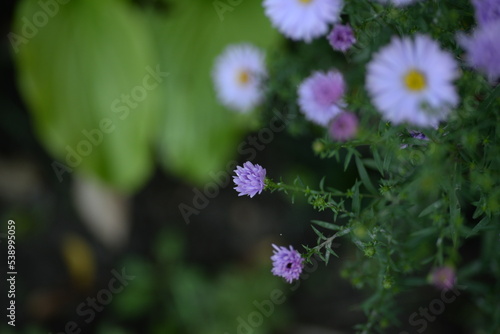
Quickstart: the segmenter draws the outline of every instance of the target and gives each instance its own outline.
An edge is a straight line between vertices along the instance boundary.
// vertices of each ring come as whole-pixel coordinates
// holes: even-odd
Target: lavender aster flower
[[[500,20],[495,21],[481,26],[475,30],[472,36],[468,37],[462,35],[458,37],[459,43],[463,46],[467,53],[467,61],[471,66],[487,75],[489,80],[492,81],[500,77],[500,45],[498,36],[500,35]]]
[[[472,0],[473,4],[475,8],[476,20],[480,26],[489,23],[500,20],[500,1],[496,0]]]
[[[423,140],[429,140],[429,138],[423,133],[419,131],[413,130],[409,130],[409,133],[411,137],[416,139]]]
[[[356,135],[358,127],[358,119],[356,115],[352,113],[348,112],[342,112],[334,118],[330,125],[329,132],[330,136],[334,139],[338,141],[346,141],[353,138]]]
[[[302,111],[307,119],[319,125],[326,126],[336,115],[340,113],[345,105],[342,99],[345,89],[345,83],[342,74],[337,71],[333,70],[326,73],[320,72],[315,72],[301,83],[298,90],[299,104]]]
[[[356,41],[352,28],[348,25],[336,24],[331,32],[327,37],[331,46],[335,50],[344,52],[348,50]]]
[[[439,267],[433,270],[431,274],[431,281],[433,285],[440,289],[450,290],[456,283],[456,278],[455,269],[449,266],[442,266],[444,267]]]
[[[243,164],[243,167],[237,165],[237,169],[235,170],[236,176],[233,176],[233,180],[236,185],[235,190],[239,192],[239,196],[247,195],[251,197],[255,196],[257,193],[261,193],[265,186],[265,182],[266,170],[257,164],[253,165],[252,163],[247,161],[247,162]]]
[[[288,283],[292,283],[293,280],[299,279],[299,278],[304,266],[303,259],[298,251],[294,250],[291,245],[288,249],[284,247],[279,247],[273,244],[272,245],[274,249],[273,252],[274,255],[270,258],[273,262],[273,266],[272,271],[273,275],[283,277]]]
[[[408,130],[409,133],[411,137],[416,139],[428,141],[429,139],[425,134],[419,131],[413,130]],[[402,149],[404,149],[408,147],[408,144],[403,144],[399,147]]]

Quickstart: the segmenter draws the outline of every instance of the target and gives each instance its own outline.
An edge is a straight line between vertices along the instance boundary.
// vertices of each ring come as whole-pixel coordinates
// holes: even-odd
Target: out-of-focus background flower
[[[292,286],[271,274],[272,243],[287,246],[314,243],[315,235],[309,227],[310,219],[330,219],[329,214],[316,212],[299,197],[293,206],[286,196],[264,193],[252,199],[238,197],[229,176],[236,165],[250,159],[265,167],[270,176],[292,179],[298,174],[309,184],[318,184],[322,176],[340,174],[343,166],[316,157],[311,149],[312,135],[305,134],[296,122],[287,122],[287,107],[243,114],[227,110],[217,102],[212,81],[213,61],[231,43],[249,42],[266,51],[267,58],[276,60],[285,42],[266,17],[260,1],[64,0],[24,0],[3,3],[1,65],[2,72],[0,150],[0,239],[1,303],[4,313],[9,301],[5,290],[7,221],[16,221],[16,327],[9,326],[3,311],[0,333],[197,333],[348,333],[365,318],[358,306],[364,295],[341,277],[340,260],[309,267],[309,277]],[[444,329],[460,330],[449,326],[446,313],[429,327],[428,333],[442,333]],[[335,181],[339,190],[353,185],[355,174],[342,172],[342,179]],[[270,126],[262,115],[276,115],[275,123],[292,129],[261,132]],[[354,256],[352,247],[337,246],[340,259]],[[418,300],[403,314],[409,315],[421,306]],[[437,293],[430,288],[424,291],[431,301]]]

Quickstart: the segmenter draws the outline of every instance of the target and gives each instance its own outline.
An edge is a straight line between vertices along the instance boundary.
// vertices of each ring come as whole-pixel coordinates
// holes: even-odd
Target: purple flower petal
[[[265,182],[266,170],[257,164],[253,165],[252,163],[247,161],[242,167],[238,165],[236,170],[234,170],[237,176],[233,176],[233,180],[236,185],[235,190],[239,192],[239,196],[247,195],[251,197],[261,193],[265,186]]]
[[[348,25],[336,24],[331,32],[327,37],[331,46],[335,50],[344,52],[348,50],[356,41],[352,28]]]
[[[273,262],[273,266],[272,271],[273,275],[283,277],[288,283],[292,283],[294,279],[295,280],[299,278],[302,272],[304,266],[303,261],[304,260],[301,255],[298,251],[294,250],[291,245],[288,249],[284,247],[279,247],[273,244],[272,245],[274,249],[273,252],[274,255],[270,258]]]
[[[438,268],[434,269],[431,275],[431,281],[433,285],[440,289],[444,290],[448,290],[454,287],[456,282],[456,278],[455,269],[449,266],[438,267]]]
[[[354,138],[357,132],[358,128],[358,119],[356,115],[352,113],[348,112],[343,112],[336,116],[331,123],[329,129],[329,133],[332,138],[338,141],[346,141]]]

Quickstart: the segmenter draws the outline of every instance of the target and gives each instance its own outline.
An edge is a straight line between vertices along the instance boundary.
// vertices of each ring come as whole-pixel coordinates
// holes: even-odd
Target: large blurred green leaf
[[[264,13],[261,1],[241,1],[236,5],[237,1],[188,1],[176,0],[170,2],[165,16],[152,15],[152,27],[161,49],[161,65],[171,74],[166,85],[167,89],[164,95],[165,110],[160,137],[160,158],[165,167],[195,182],[201,183],[207,181],[209,172],[224,170],[229,160],[236,159],[238,142],[243,139],[243,133],[251,128],[255,114],[244,115],[225,109],[216,100],[211,75],[215,59],[227,45],[234,43],[249,42],[266,50],[279,42],[279,35],[272,27]],[[214,3],[224,3],[227,10],[217,12]]]
[[[149,146],[156,122],[153,114],[158,112],[158,98],[162,85],[148,92],[145,100],[132,100],[131,106],[136,102],[137,106],[129,108],[125,102],[120,101],[122,95],[131,95],[133,88],[139,94],[144,78],[148,75],[147,66],[154,71],[158,64],[144,18],[139,16],[128,3],[118,0],[76,0],[63,4],[53,1],[56,7],[44,10],[37,0],[24,0],[19,5],[14,26],[14,32],[21,43],[15,45],[20,90],[33,115],[35,130],[42,143],[58,161],[67,166],[99,178],[119,188],[131,191],[141,185],[150,173],[152,162]],[[76,151],[82,161],[73,156],[68,161],[68,153],[71,149]],[[93,132],[93,144],[81,131]],[[91,131],[102,127],[110,133]],[[151,85],[155,82],[150,78],[147,82]],[[44,14],[47,19],[44,25]]]
[[[33,114],[36,131],[44,146],[63,164],[95,176],[115,186],[128,190],[134,190],[146,179],[151,169],[152,161],[148,146],[151,137],[157,135],[161,163],[169,170],[194,182],[202,183],[208,180],[209,172],[225,169],[228,162],[236,156],[238,143],[255,122],[255,115],[243,115],[227,110],[216,101],[211,76],[214,60],[228,44],[250,42],[266,50],[277,43],[279,35],[271,26],[259,2],[226,3],[226,12],[217,11],[211,1],[170,1],[164,13],[155,12],[141,17],[124,1],[74,0],[65,4],[59,4],[57,13],[43,26],[37,27],[35,36],[27,38],[28,43],[19,43],[17,57],[20,89]],[[170,74],[142,101],[137,101],[137,108],[128,108],[125,102],[120,102],[122,96],[130,95],[134,88],[143,84],[143,80],[148,74],[146,67]],[[103,133],[102,143],[91,145],[91,153],[82,157],[81,164],[67,159],[69,150],[85,153],[82,142],[89,141],[81,131],[98,129],[103,119],[110,119],[114,128],[109,134]],[[26,26],[42,9],[36,0],[24,0],[19,7],[14,31],[19,35],[26,34]],[[155,51],[152,40],[157,43]],[[160,60],[154,58],[159,52]]]

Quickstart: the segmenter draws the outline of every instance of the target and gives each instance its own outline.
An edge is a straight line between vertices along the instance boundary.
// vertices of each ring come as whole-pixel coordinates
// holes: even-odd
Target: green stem
[[[330,247],[332,243],[335,238],[342,236],[349,233],[351,230],[351,228],[347,228],[336,233],[330,237],[328,238],[322,243],[315,247],[313,248],[318,251],[322,248],[326,246]]]
[[[311,194],[312,195],[322,195],[336,197],[350,197],[351,195],[347,193],[343,192],[333,192],[327,191],[313,190],[307,187],[305,188],[289,185],[282,182],[274,183],[271,179],[266,179],[266,188],[273,190],[277,189],[280,190],[287,190],[295,192],[301,192],[307,195]],[[360,194],[361,198],[365,197],[376,198],[377,196],[370,194]]]

